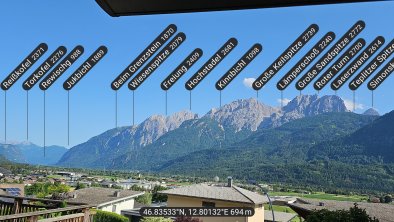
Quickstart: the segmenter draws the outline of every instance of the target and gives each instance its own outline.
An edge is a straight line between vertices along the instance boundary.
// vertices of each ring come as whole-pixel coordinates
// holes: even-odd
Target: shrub
[[[161,217],[147,217],[145,218],[144,218],[140,221],[143,222],[172,222],[172,220],[170,219],[165,218]]]
[[[145,192],[144,194],[136,198],[135,200],[139,203],[146,205],[150,205],[152,202],[152,195],[151,193]]]
[[[359,207],[355,203],[354,207],[347,211],[347,210],[330,211],[326,209],[316,211],[312,213],[306,218],[305,222],[359,222],[380,222],[376,218],[372,218],[368,215],[364,209],[357,208]]]
[[[119,215],[115,213],[103,211],[97,210],[96,214],[94,217],[94,222],[127,222],[129,221],[128,218],[121,215]]]
[[[202,222],[199,218],[185,217],[180,217],[176,218],[174,222]]]

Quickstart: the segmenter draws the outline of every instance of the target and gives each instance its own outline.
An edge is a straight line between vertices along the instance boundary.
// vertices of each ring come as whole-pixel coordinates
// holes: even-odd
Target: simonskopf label
[[[394,57],[380,72],[373,77],[371,81],[369,81],[368,85],[368,89],[373,91],[374,90],[378,88],[392,73],[394,70]]]

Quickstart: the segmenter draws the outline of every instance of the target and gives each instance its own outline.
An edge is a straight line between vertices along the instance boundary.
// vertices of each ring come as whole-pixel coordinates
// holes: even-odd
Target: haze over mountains
[[[5,144],[0,143],[0,156],[3,156],[9,160],[18,163],[24,163],[36,165],[53,165],[57,163],[63,155],[67,152],[66,148],[59,146],[50,146],[46,147],[46,154],[44,158],[44,148],[29,142],[22,142],[20,143],[9,143]]]

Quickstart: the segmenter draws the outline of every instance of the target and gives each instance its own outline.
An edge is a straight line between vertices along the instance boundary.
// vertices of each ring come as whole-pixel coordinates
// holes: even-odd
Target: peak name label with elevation
[[[141,53],[116,79],[112,82],[111,87],[113,90],[117,90],[121,88],[132,76],[134,74],[155,54],[157,50],[158,50],[175,34],[177,30],[177,26],[173,24],[171,24]]]
[[[338,41],[316,64],[297,82],[296,87],[297,90],[302,90],[306,88],[313,79],[319,75],[341,52],[345,49],[347,45],[365,29],[365,21],[359,21],[351,27]]]
[[[385,40],[382,36],[378,36],[368,47],[340,74],[338,76],[331,84],[331,89],[334,90],[339,90],[350,77],[355,73],[367,62],[369,58],[373,55],[382,47],[385,42]]]
[[[135,90],[162,64],[166,61],[177,48],[186,40],[186,36],[184,33],[180,32],[175,36],[173,40],[169,43],[158,53],[156,57],[149,62],[135,77],[129,82],[128,87],[130,90]]]
[[[325,36],[321,38],[309,52],[307,52],[305,56],[277,83],[277,89],[282,90],[286,89],[298,76],[300,74],[311,64],[313,63],[313,61],[336,39],[335,33],[331,32],[328,32]]]
[[[339,71],[343,69],[360,51],[365,47],[366,43],[364,39],[360,38],[329,68],[314,84],[314,88],[319,91],[323,89],[329,82],[333,77],[339,73]]]
[[[374,60],[369,63],[364,69],[364,70],[359,73],[349,84],[349,88],[354,91],[358,89],[363,83],[365,81],[386,61],[394,52],[394,40],[392,40],[374,59]]]
[[[63,87],[67,91],[72,89],[92,68],[107,54],[108,50],[105,46],[100,46],[80,67],[64,82]]]
[[[376,74],[368,84],[368,89],[372,91],[376,89],[382,84],[384,80],[385,80],[391,75],[394,70],[394,58],[377,74]]]
[[[9,89],[14,83],[18,81],[20,77],[28,71],[42,56],[47,52],[48,48],[47,44],[43,43],[42,43],[34,49],[14,70],[5,78],[1,84],[1,88],[5,91]]]
[[[60,46],[52,53],[42,65],[35,70],[23,84],[23,88],[26,90],[29,90],[34,87],[34,86],[41,78],[45,76],[48,71],[67,53],[67,49],[63,46]]]
[[[203,51],[199,48],[197,48],[175,69],[161,84],[161,88],[166,91],[170,89],[190,68],[203,56]]]
[[[230,83],[232,81],[253,61],[262,51],[262,49],[263,49],[261,44],[255,44],[244,54],[240,60],[239,60],[219,79],[215,85],[216,89],[219,90],[224,90]]]
[[[215,67],[230,53],[231,53],[234,48],[238,45],[238,43],[237,39],[233,38],[231,38],[200,68],[185,84],[185,88],[190,91],[194,89]]]
[[[66,57],[66,58],[61,61],[52,71],[49,75],[48,75],[41,81],[39,86],[41,90],[47,90],[62,74],[68,70],[79,57],[83,54],[84,50],[85,49],[81,46],[76,46]]]
[[[319,26],[315,24],[312,24],[278,57],[255,81],[252,86],[254,90],[259,90],[266,84],[267,84],[270,79],[286,65],[306,44],[308,42],[316,35],[319,30]]]

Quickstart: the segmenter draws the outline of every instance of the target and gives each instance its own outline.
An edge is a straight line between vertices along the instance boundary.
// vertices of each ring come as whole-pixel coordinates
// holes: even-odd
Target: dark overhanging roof
[[[341,210],[348,210],[352,207],[354,207],[355,202],[345,201],[325,200],[309,199],[305,199],[297,198],[297,201],[294,203],[285,204],[292,209],[299,215],[304,218],[307,218],[310,213],[316,210],[320,210],[325,209],[332,211]],[[392,212],[394,212],[394,205],[390,204],[377,203],[363,202],[356,202],[359,208],[365,209],[368,215],[376,218],[381,222],[389,222],[393,221],[392,218]]]
[[[252,9],[263,8],[282,7],[293,6],[313,5],[328,4],[334,4],[345,3],[362,2],[389,1],[387,0],[319,0],[245,0],[96,0],[102,9],[112,16],[140,15],[153,14],[182,13],[193,12],[219,11],[230,10]]]

